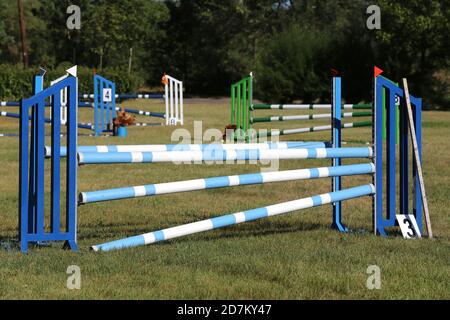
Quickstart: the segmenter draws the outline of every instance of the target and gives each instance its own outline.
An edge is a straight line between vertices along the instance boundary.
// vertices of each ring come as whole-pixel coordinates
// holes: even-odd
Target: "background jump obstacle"
[[[332,104],[255,104],[253,101],[253,74],[252,74],[231,86],[231,124],[236,126],[236,131],[235,138],[240,141],[248,141],[254,138],[297,134],[311,132],[328,131],[333,128],[328,125],[305,127],[290,129],[272,129],[258,128],[256,133],[253,127],[253,124],[289,121],[297,121],[314,120],[331,118],[331,113],[302,115],[280,115],[260,117],[254,117],[255,112],[259,110],[332,110]],[[342,117],[347,119],[372,117],[372,104],[342,104],[342,110],[358,110],[360,111],[348,112],[343,113]],[[372,121],[364,120],[344,123],[341,128],[369,127],[373,125]],[[386,133],[385,126],[383,130],[385,137]],[[399,126],[399,117],[397,117],[398,124]]]
[[[316,119],[331,118],[331,114],[322,114],[306,115],[255,117],[253,116],[256,110],[332,110],[332,104],[255,104],[253,101],[253,73],[249,76],[236,83],[231,86],[231,124],[235,125],[237,129],[237,140],[247,140],[260,137],[286,135],[331,130],[331,126],[320,126],[306,127],[291,129],[267,129],[267,131],[262,130],[258,133],[253,134],[252,130],[253,124],[266,122],[293,121],[312,120]],[[345,109],[372,110],[371,104],[360,104],[358,105],[348,104],[341,106]],[[373,112],[367,111],[365,112],[350,112],[345,114],[344,118],[363,117],[370,117]],[[372,125],[371,121],[359,121],[361,122],[347,123],[343,128],[359,127]]]
[[[115,83],[98,75],[94,75],[94,95],[88,94],[80,95],[80,98],[88,99],[93,98],[94,100],[93,106],[95,115],[94,119],[95,125],[95,135],[113,132],[113,112],[121,110],[121,108],[116,106],[116,99],[164,99],[166,113],[160,113],[133,109],[125,107],[123,111],[134,114],[165,119],[165,125],[171,125],[184,124],[183,86],[183,82],[167,75],[163,75],[163,81],[165,94],[116,94],[116,90]],[[148,126],[143,123],[138,126]]]
[[[94,131],[95,135],[99,136],[105,133],[113,133],[113,120],[117,111],[123,110],[128,113],[154,118],[165,119],[163,123],[135,123],[131,126],[142,127],[162,125],[171,125],[184,124],[183,117],[184,117],[183,92],[183,82],[176,79],[168,75],[164,75],[163,79],[165,94],[116,94],[115,84],[99,75],[94,75],[94,94],[82,94],[78,96],[81,99],[93,99],[93,102],[78,101],[78,108],[92,108],[94,111],[93,122],[88,124],[79,124],[79,129],[85,129]],[[162,99],[165,104],[165,113],[154,112],[134,109],[130,108],[123,108],[116,106],[116,99]],[[62,91],[60,96],[61,100],[60,103],[61,107],[60,116],[62,125],[66,125],[67,121],[67,91]],[[67,74],[51,82],[52,86],[70,76],[76,77],[77,71],[77,65],[65,71]],[[1,101],[0,106],[7,107],[20,107],[20,102]],[[18,118],[18,114],[0,110],[0,116],[5,117]],[[49,124],[52,116],[51,106],[53,101],[49,100],[45,102],[45,106],[50,108],[49,114],[46,120]],[[46,71],[42,69],[41,76],[44,77]]]
[[[21,176],[20,199],[21,231],[21,250],[27,251],[28,243],[52,240],[65,240],[71,249],[76,250],[76,214],[77,204],[87,204],[93,202],[187,191],[271,182],[281,182],[294,177],[292,172],[283,172],[217,177],[116,189],[85,192],[76,197],[77,155],[83,164],[111,162],[113,158],[125,162],[139,161],[148,162],[180,160],[176,155],[185,155],[185,160],[207,160],[205,149],[199,146],[197,150],[181,151],[169,151],[170,147],[165,146],[166,150],[158,151],[131,151],[119,152],[107,149],[113,152],[101,152],[97,149],[77,153],[76,138],[76,114],[78,101],[75,93],[77,78],[70,76],[68,78],[22,102],[21,156],[20,161]],[[231,159],[258,158],[286,158],[290,159],[313,158],[335,158],[332,167],[311,169],[295,170],[296,178],[333,178],[332,192],[316,196],[215,218],[150,233],[93,247],[98,250],[107,250],[145,244],[252,220],[329,203],[333,204],[333,227],[345,232],[347,228],[342,222],[341,201],[362,196],[374,196],[374,229],[377,234],[387,236],[386,228],[395,226],[396,202],[397,193],[396,150],[395,95],[399,96],[404,105],[403,90],[379,75],[375,80],[375,98],[373,120],[375,125],[373,147],[359,148],[341,148],[341,78],[333,78],[332,139],[332,148],[304,147],[297,148],[271,149],[268,145],[251,150],[247,149],[217,148],[211,153],[213,158]],[[400,164],[400,214],[410,214],[407,199],[414,197],[416,205],[413,211],[421,230],[422,222],[420,188],[417,187],[418,179],[413,175],[416,186],[413,194],[409,185],[407,126],[405,120],[406,111],[401,107]],[[51,200],[50,211],[52,230],[44,233],[43,224],[45,203],[43,198],[45,149],[43,136],[45,127],[43,112],[46,100],[53,96],[51,153]],[[60,181],[62,177],[60,172],[61,150],[59,131],[61,125],[59,92],[68,88],[68,133],[66,155],[67,171],[65,176],[67,185],[65,204],[67,209],[66,232],[62,232],[56,227],[60,222]],[[341,188],[341,175],[374,174],[373,183],[346,189]],[[390,94],[386,98],[387,116],[386,162],[387,174],[383,175],[382,96],[383,87]],[[417,143],[421,151],[421,114],[420,99],[410,97],[414,106]],[[372,159],[373,163],[343,166],[337,157],[359,157]],[[31,123],[26,111],[35,105]],[[28,141],[28,130],[33,133]],[[98,161],[99,155],[106,160]],[[411,171],[417,174],[417,167]]]

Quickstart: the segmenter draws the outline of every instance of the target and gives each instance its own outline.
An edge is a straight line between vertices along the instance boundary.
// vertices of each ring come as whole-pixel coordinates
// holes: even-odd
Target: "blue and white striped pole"
[[[147,111],[131,109],[127,108],[123,108],[124,111],[129,113],[134,114],[152,117],[162,118],[165,119],[166,115],[163,113],[159,113]],[[120,107],[115,107],[115,111],[119,111],[123,109]]]
[[[0,104],[0,106],[5,107],[20,107],[20,102],[15,102],[5,101],[1,101]]]
[[[264,160],[313,159],[350,158],[372,158],[372,148],[368,147],[360,147],[358,148],[307,148],[276,150],[261,150],[255,149],[251,150],[247,149],[241,150],[219,150],[215,149],[200,151],[180,151],[158,152],[132,152],[110,153],[78,153],[78,164],[101,164],[124,163],[156,163],[167,162],[178,163],[228,161]]]
[[[146,127],[161,126],[164,124],[162,123],[134,123],[131,125],[129,126],[140,127]]]
[[[285,110],[327,110],[332,108],[332,104],[256,104],[252,106],[252,110],[270,109]],[[344,104],[341,108],[346,110],[350,109],[371,109],[371,106],[368,104]]]
[[[20,119],[20,114],[16,113],[7,112],[3,111],[0,111],[0,117],[7,117],[11,118]],[[79,127],[77,128],[92,130],[95,128],[89,123],[80,123],[76,125]],[[47,123],[51,123],[51,119],[49,118],[44,118],[44,122]],[[66,154],[66,147],[63,147],[65,151],[64,152],[64,157]],[[29,116],[29,120],[32,120],[32,116]],[[47,148],[51,149],[50,147],[45,147],[47,153]]]
[[[257,143],[251,143],[247,144],[243,143],[229,144],[188,144],[144,145],[110,145],[88,146],[79,146],[77,150],[83,153],[103,153],[126,152],[149,152],[180,151],[191,151],[214,150],[229,150],[252,149],[287,149],[311,147],[318,148],[324,148],[330,146],[328,142],[310,142],[294,141],[292,142],[279,142]],[[51,156],[51,146],[45,146],[45,154],[47,157]],[[62,146],[60,152],[61,156],[66,156],[66,147]],[[88,123],[85,125],[92,125]]]
[[[1,103],[0,101],[0,106],[9,107],[18,107],[20,106],[20,102],[8,102],[2,101]],[[94,105],[93,103],[85,102],[79,102],[78,107],[82,107],[84,108],[89,107],[93,107]],[[48,107],[52,106],[52,104],[50,103],[45,103],[45,106]]]
[[[3,117],[7,117],[20,119],[20,114],[16,113],[13,113],[4,111],[0,111],[0,116]],[[30,117],[29,117],[30,119],[32,118]]]
[[[164,94],[116,94],[113,96],[117,99],[160,99],[164,98]],[[78,96],[81,99],[93,99],[95,98],[95,94],[82,94]]]
[[[158,195],[219,188],[246,185],[262,184],[276,182],[313,179],[341,176],[347,176],[365,174],[371,174],[375,172],[375,167],[372,162],[367,164],[360,164],[348,165],[337,167],[325,167],[310,169],[289,170],[285,171],[269,172],[207,178],[155,184],[95,191],[89,192],[81,192],[79,195],[79,204],[85,204],[97,202],[116,200]]]
[[[361,186],[315,196],[277,204],[269,206],[217,217],[161,230],[131,237],[101,244],[92,246],[91,249],[95,251],[108,251],[126,248],[146,245],[197,233],[260,219],[283,214],[304,209],[336,202],[374,194],[376,188],[371,184]]]
[[[330,113],[326,113],[324,114],[320,114],[298,115],[280,116],[258,117],[254,117],[250,118],[250,123],[267,122],[290,121],[307,120],[326,119],[330,119],[333,115]],[[365,117],[369,117],[373,114],[370,112],[346,112],[341,114],[343,118]]]
[[[139,110],[127,108],[123,108],[124,111],[130,113],[140,115],[148,116],[153,117],[164,118],[167,116],[163,113],[151,112],[149,111]],[[78,107],[84,108],[95,107],[95,103],[80,102]],[[123,107],[114,107],[115,112],[116,111],[121,111]],[[107,105],[103,107],[110,109],[110,111],[113,107],[111,106],[107,106]]]
[[[262,130],[258,133],[258,137],[276,136],[296,134],[302,133],[313,132],[325,131],[332,130],[332,125],[324,125],[322,126],[308,127],[289,129],[282,129]],[[371,121],[363,121],[361,122],[343,123],[341,127],[343,129],[361,127],[371,126]]]
[[[19,134],[0,134],[0,137],[19,137]]]

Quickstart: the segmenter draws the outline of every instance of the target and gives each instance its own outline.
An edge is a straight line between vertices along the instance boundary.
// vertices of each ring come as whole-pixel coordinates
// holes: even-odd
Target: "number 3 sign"
[[[401,229],[402,234],[405,239],[421,238],[421,236],[415,217],[412,215],[396,215],[396,218],[398,222]]]

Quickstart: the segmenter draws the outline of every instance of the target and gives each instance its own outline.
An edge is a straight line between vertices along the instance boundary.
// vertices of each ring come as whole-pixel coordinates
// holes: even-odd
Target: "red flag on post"
[[[378,77],[379,75],[383,73],[383,70],[379,68],[376,66],[374,66],[374,78]]]

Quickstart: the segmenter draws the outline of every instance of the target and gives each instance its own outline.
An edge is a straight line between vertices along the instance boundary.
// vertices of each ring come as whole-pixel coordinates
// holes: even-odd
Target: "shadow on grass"
[[[324,229],[329,229],[330,225],[325,225],[314,223],[300,223],[296,224],[277,222],[269,222],[265,221],[256,223],[225,228],[218,230],[210,230],[208,234],[198,239],[199,241],[220,239],[227,238],[236,238],[263,237],[278,234],[286,234]],[[137,224],[103,224],[100,226],[90,226],[80,228],[80,239],[85,240],[106,239],[111,238],[111,241],[121,237],[129,237],[158,230],[158,228],[150,228],[145,223]],[[173,242],[169,240],[167,243]],[[99,235],[102,235],[100,239]]]

